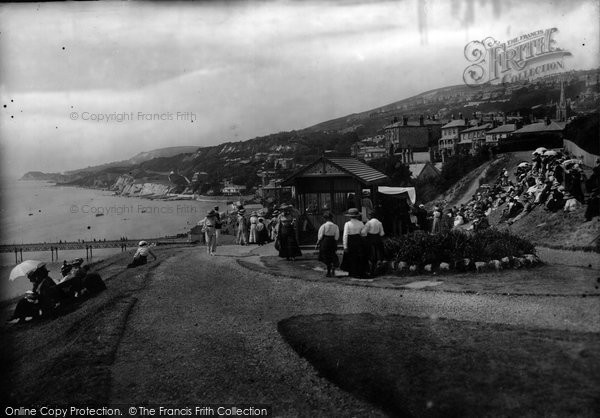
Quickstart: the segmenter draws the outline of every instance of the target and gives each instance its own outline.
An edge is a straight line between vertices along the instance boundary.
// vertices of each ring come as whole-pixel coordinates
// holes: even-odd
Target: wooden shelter
[[[332,213],[335,221],[341,229],[347,219],[344,215],[348,208],[355,207],[360,210],[371,203],[374,207],[376,203],[370,199],[376,199],[378,186],[387,184],[389,180],[387,176],[355,158],[346,157],[334,158],[322,157],[298,171],[284,181],[282,186],[292,186],[292,194],[296,206],[299,210],[302,221],[300,223],[301,240],[307,242],[307,232],[314,232],[322,223],[322,215],[326,210]],[[367,188],[370,192],[370,197],[363,202],[362,192]]]

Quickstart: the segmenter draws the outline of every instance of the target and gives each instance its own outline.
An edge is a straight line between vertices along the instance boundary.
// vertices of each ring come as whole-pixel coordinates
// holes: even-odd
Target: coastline
[[[49,183],[54,187],[72,187],[82,189],[100,191],[109,193],[113,196],[128,198],[140,198],[149,200],[168,201],[184,201],[189,200],[201,202],[232,202],[239,201],[248,202],[254,200],[256,196],[252,194],[250,195],[237,195],[233,196],[227,195],[199,195],[169,194],[159,195],[149,194],[145,195],[141,194],[138,195],[122,194],[114,190],[107,188],[102,188],[90,187],[68,183],[58,183],[50,180],[25,179],[21,178],[16,181],[40,181]]]

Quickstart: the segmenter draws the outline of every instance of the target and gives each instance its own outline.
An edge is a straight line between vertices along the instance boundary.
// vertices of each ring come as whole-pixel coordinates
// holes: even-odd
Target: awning
[[[413,205],[416,201],[416,192],[414,187],[398,187],[378,186],[378,192],[387,195],[398,195],[406,193]]]

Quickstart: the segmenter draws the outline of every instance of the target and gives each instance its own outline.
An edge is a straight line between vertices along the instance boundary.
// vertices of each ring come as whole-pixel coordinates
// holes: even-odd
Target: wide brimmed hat
[[[217,212],[213,209],[212,209],[208,211],[206,216],[208,217],[213,216],[215,216],[219,213]]]
[[[360,217],[361,215],[361,214],[357,208],[352,208],[348,209],[347,213],[345,213],[345,216],[352,217]]]
[[[284,203],[280,205],[279,210],[283,210],[282,211],[290,208],[291,206]]]
[[[148,244],[148,242],[144,241],[140,241],[138,244],[138,246],[147,246]]]

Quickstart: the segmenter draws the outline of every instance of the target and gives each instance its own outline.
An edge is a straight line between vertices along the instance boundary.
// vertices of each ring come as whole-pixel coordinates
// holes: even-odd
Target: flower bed
[[[400,271],[406,270],[414,273],[422,271],[428,272],[453,270],[460,271],[476,270],[481,271],[488,269],[518,268],[538,264],[539,260],[535,254],[535,246],[528,241],[512,234],[492,229],[488,229],[468,234],[463,231],[450,231],[433,235],[419,231],[415,233],[386,239],[384,243],[388,259],[394,260],[394,269]]]

